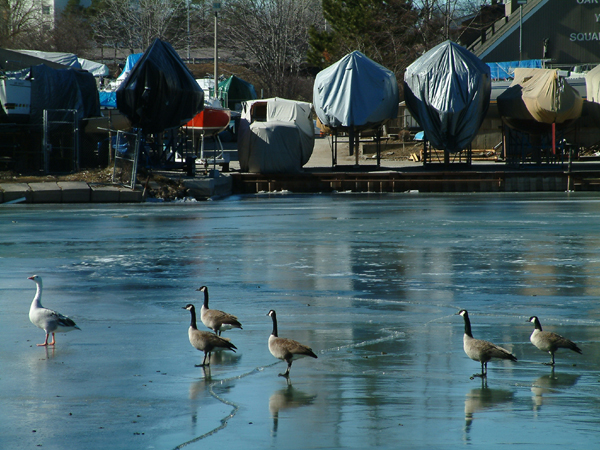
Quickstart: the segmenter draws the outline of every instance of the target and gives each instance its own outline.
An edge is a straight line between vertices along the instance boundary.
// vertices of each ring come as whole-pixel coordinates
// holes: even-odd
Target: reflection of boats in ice
[[[269,400],[269,410],[273,418],[273,432],[277,432],[278,427],[279,411],[295,408],[312,404],[318,395],[314,394],[308,394],[293,388],[288,379],[288,386],[285,388],[277,391],[272,394]]]
[[[549,130],[551,125],[565,126],[570,124],[581,116],[583,104],[583,98],[575,88],[570,85],[557,69],[531,69],[515,68],[514,79],[508,88],[497,97],[498,111],[504,122],[512,128],[527,132],[537,131],[542,132]]]

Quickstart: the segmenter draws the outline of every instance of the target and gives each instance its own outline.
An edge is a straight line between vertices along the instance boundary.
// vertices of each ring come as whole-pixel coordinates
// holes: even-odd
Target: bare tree
[[[320,0],[230,0],[222,13],[222,20],[225,30],[222,34],[226,46],[249,65],[253,68],[265,87],[269,96],[277,95],[294,99],[301,84],[299,79],[308,48],[308,32],[310,25],[323,22]]]
[[[190,40],[194,43],[198,41],[204,33],[204,27],[199,26],[205,16],[205,1],[181,0],[104,0],[101,11],[96,15],[92,25],[95,39],[100,45],[116,48],[128,49],[130,53],[144,50],[157,38],[167,41],[175,48],[181,50],[187,47],[188,43],[187,24],[188,10],[192,24],[190,31]]]
[[[52,27],[52,16],[44,9],[41,3],[28,0],[0,0],[0,45],[6,47],[30,49],[35,47],[30,44],[35,41],[32,37],[41,35]]]

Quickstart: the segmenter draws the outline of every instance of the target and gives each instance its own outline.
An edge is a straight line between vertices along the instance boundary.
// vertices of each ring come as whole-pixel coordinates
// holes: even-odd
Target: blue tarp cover
[[[447,41],[433,48],[410,65],[405,72],[404,87],[406,106],[422,127],[429,142],[436,148],[451,152],[461,151],[467,147],[476,135],[487,112],[489,106],[491,90],[490,68],[472,53],[455,43]]]
[[[316,113],[322,123],[327,126],[333,128],[344,127],[367,128],[379,126],[383,121],[397,117],[399,101],[399,96],[397,80],[393,72],[371,60],[359,51],[355,51],[347,55],[331,66],[318,73],[315,80],[313,91],[313,105]]]
[[[506,80],[514,78],[514,68],[542,68],[542,59],[533,59],[530,60],[486,63],[490,68],[490,75],[493,80]]]

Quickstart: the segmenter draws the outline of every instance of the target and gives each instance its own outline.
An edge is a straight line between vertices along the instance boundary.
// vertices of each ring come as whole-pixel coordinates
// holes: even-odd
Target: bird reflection
[[[269,400],[269,410],[273,418],[273,432],[276,436],[278,428],[278,417],[281,410],[289,409],[312,404],[317,396],[316,394],[307,394],[293,387],[290,380],[288,378],[287,387],[283,389],[275,391],[271,396]]]
[[[210,366],[203,366],[202,369],[204,377],[200,379],[191,383],[189,389],[189,395],[191,410],[191,421],[194,428],[193,429],[194,431],[198,420],[197,414],[198,408],[198,398],[201,394],[206,392],[208,388],[212,381],[211,371]]]
[[[215,349],[211,354],[209,361],[211,366],[214,362],[214,364],[219,365],[234,365],[238,363],[242,355],[241,354],[233,353],[226,351],[222,349]]]
[[[465,430],[468,435],[474,418],[474,414],[481,411],[492,408],[502,403],[512,402],[514,394],[513,392],[501,389],[492,389],[488,387],[487,379],[483,378],[481,388],[473,389],[467,393],[465,401]]]
[[[572,386],[576,384],[580,376],[581,375],[576,375],[560,373],[555,373],[555,369],[553,365],[550,374],[544,375],[535,380],[531,388],[533,394],[532,398],[534,411],[538,411],[544,403],[544,394],[550,394],[555,393],[558,389]]]
[[[196,400],[198,396],[202,391],[203,393],[212,381],[211,370],[210,366],[206,366],[202,368],[204,377],[198,380],[191,383],[189,390],[189,396],[190,400]]]

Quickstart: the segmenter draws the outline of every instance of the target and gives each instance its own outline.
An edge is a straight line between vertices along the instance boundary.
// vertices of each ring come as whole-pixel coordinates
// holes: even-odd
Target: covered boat
[[[310,103],[288,100],[280,98],[263,99],[243,102],[238,139],[238,154],[240,167],[243,172],[260,173],[296,173],[302,171],[302,166],[308,162],[312,154],[314,146],[314,126],[312,118],[312,107]]]
[[[131,122],[133,126],[141,128],[144,133],[158,133],[170,128],[179,127],[193,118],[203,107],[204,94],[201,88],[171,45],[157,38],[135,65],[116,92],[117,107]]]
[[[240,111],[242,102],[245,101],[257,99],[257,95],[254,86],[250,83],[234,75],[225,80],[218,83],[218,87],[219,95],[223,98],[227,99],[227,107],[231,110]]]
[[[358,130],[378,128],[385,120],[397,118],[399,99],[397,80],[393,72],[373,61],[357,50],[344,57],[334,64],[318,73],[316,77],[313,89],[313,105],[320,122],[327,127],[335,129],[342,128],[353,128]]]
[[[517,68],[514,72],[514,80],[506,90],[497,97],[498,110],[505,123],[511,127],[526,132],[541,132],[549,130],[549,125],[568,125],[581,116],[583,104],[583,99],[576,89],[572,87],[560,73],[558,69],[527,69]]]
[[[458,152],[468,147],[476,135],[484,119],[489,107],[491,88],[490,68],[471,52],[451,41],[445,41],[427,52],[407,68],[404,79],[404,90],[407,107],[424,130],[426,138],[434,147],[449,153]]]

